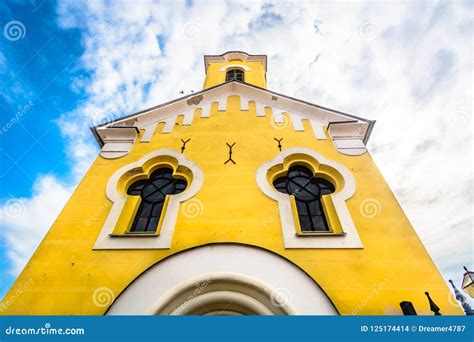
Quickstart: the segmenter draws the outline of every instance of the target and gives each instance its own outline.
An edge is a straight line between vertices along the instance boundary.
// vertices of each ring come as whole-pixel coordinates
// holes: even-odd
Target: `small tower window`
[[[293,195],[295,198],[300,226],[302,232],[309,232],[330,231],[329,226],[326,219],[321,201],[321,197],[334,192],[335,188],[330,182],[324,179],[314,177],[313,173],[308,168],[301,166],[293,166],[288,171],[287,175],[276,179],[273,183],[274,187],[279,191],[286,194]]]
[[[131,232],[155,232],[158,226],[165,201],[165,196],[176,194],[185,190],[187,186],[187,182],[183,179],[179,178],[172,178],[173,171],[169,168],[160,168],[152,173],[149,179],[139,180],[132,184],[128,189],[127,194],[133,196],[141,196],[141,201],[132,225],[130,229]]]
[[[226,74],[226,82],[230,81],[235,80],[242,82],[244,81],[244,73],[242,70],[238,69],[230,69],[232,70],[228,70]]]

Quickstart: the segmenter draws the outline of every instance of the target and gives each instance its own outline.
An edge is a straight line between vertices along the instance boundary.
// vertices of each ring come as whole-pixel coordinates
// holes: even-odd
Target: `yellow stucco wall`
[[[136,143],[129,155],[115,160],[96,159],[4,300],[2,314],[58,314],[101,315],[108,309],[94,304],[93,293],[98,288],[110,288],[116,297],[141,273],[164,258],[180,251],[208,243],[231,242],[255,245],[274,252],[290,260],[310,275],[327,294],[342,315],[400,314],[399,301],[411,300],[419,314],[431,314],[424,292],[428,290],[443,314],[462,314],[462,310],[449,302],[449,289],[377,168],[368,152],[359,156],[346,156],[337,151],[330,140],[316,140],[308,122],[304,120],[305,132],[295,132],[290,125],[276,128],[271,123],[270,109],[265,117],[256,117],[255,104],[251,103],[249,111],[240,111],[239,97],[229,96],[227,111],[217,112],[217,103],[213,104],[210,118],[201,118],[197,114],[191,126],[182,126],[180,116],[172,134],[161,134],[159,126],[150,143]],[[105,187],[112,174],[120,168],[159,148],[169,148],[180,152],[181,138],[190,140],[184,153],[187,158],[197,164],[204,173],[204,185],[192,200],[202,206],[197,215],[185,215],[183,210],[179,211],[171,248],[166,250],[91,250],[111,206],[105,195]],[[363,244],[364,249],[284,249],[277,202],[264,195],[256,184],[256,169],[279,153],[274,137],[283,139],[283,148],[302,147],[313,149],[327,158],[338,161],[353,173],[357,186],[355,195],[346,202]],[[362,202],[368,199],[376,200],[380,205],[380,212],[374,217],[363,217],[360,208]],[[210,65],[206,87],[222,82],[222,73],[216,72],[221,66]],[[233,158],[238,164],[223,164],[229,155],[226,142],[235,143]],[[263,67],[257,85],[264,86]]]

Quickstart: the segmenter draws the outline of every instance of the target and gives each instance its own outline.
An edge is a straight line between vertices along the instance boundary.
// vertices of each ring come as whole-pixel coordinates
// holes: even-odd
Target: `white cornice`
[[[140,142],[150,142],[158,122],[166,123],[162,133],[171,133],[175,125],[176,120],[179,115],[184,115],[183,125],[191,125],[197,109],[201,109],[201,118],[209,118],[212,103],[218,103],[218,110],[226,110],[228,96],[240,96],[241,110],[246,112],[249,108],[249,102],[255,102],[257,110],[256,116],[265,116],[265,107],[271,108],[274,122],[279,126],[281,122],[283,112],[288,114],[295,131],[304,131],[301,120],[308,119],[317,139],[326,139],[323,127],[330,126],[329,133],[333,140],[341,140],[334,144],[340,152],[350,155],[358,155],[366,152],[365,144],[374,122],[369,120],[320,106],[245,83],[232,81],[202,91],[143,111],[94,128],[96,135],[102,144],[113,143],[121,143],[121,145],[108,146],[104,157],[111,156],[115,158],[124,155],[126,146],[122,144],[124,140],[117,136],[127,131],[127,147],[134,141],[136,134],[133,130],[145,129],[145,133]]]
[[[225,96],[240,95],[252,101],[264,103],[265,105],[300,114],[305,118],[318,120],[325,123],[341,121],[355,121],[359,123],[369,123],[369,120],[307,102],[244,83],[234,81],[222,84],[212,88],[206,89],[198,93],[181,98],[116,120],[108,124],[96,127],[96,129],[103,128],[126,126],[140,126],[151,123],[149,117],[152,116],[156,119],[163,120],[171,116],[183,113],[191,109],[201,108],[202,106]]]
[[[251,69],[251,68],[245,65],[235,64],[230,64],[232,65],[223,66],[223,67],[218,70],[222,72],[223,72],[233,68],[238,68],[242,69],[246,71],[250,71]]]
[[[267,55],[251,55],[241,51],[230,51],[220,55],[205,55],[204,58],[205,68],[206,74],[208,69],[209,63],[214,62],[224,62],[234,60],[241,60],[245,62],[248,61],[259,61],[263,62],[265,72],[267,68]]]

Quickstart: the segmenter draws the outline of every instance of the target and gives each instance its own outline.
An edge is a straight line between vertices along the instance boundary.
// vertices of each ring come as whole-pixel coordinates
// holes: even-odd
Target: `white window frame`
[[[204,177],[202,170],[194,163],[185,158],[182,154],[170,149],[160,149],[146,155],[137,161],[124,166],[114,173],[109,180],[106,187],[106,196],[112,202],[112,206],[93,248],[94,250],[113,249],[170,249],[173,235],[178,214],[180,203],[189,199],[195,195],[202,186]],[[127,195],[118,191],[117,184],[121,177],[131,170],[142,167],[149,160],[158,156],[169,156],[175,158],[178,162],[178,164],[188,168],[193,173],[193,179],[185,191],[171,196],[164,215],[162,227],[159,235],[149,236],[136,236],[132,235],[119,237],[111,236],[117,223],[126,201]]]
[[[286,249],[307,248],[364,248],[345,202],[355,194],[356,184],[354,177],[346,167],[332,160],[326,158],[320,154],[308,148],[295,147],[282,150],[276,157],[270,161],[265,163],[258,168],[256,176],[257,184],[265,195],[278,202],[280,217],[282,228],[284,245]],[[317,160],[320,164],[330,166],[339,172],[344,179],[344,187],[336,192],[328,195],[332,198],[333,203],[344,233],[343,235],[316,235],[300,236],[296,234],[294,218],[289,195],[279,192],[268,182],[267,177],[268,170],[273,167],[282,164],[286,158],[294,154],[304,154]]]

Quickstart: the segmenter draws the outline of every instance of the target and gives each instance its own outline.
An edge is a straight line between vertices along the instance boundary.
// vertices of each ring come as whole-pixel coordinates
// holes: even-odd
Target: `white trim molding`
[[[363,124],[356,122],[334,122],[328,129],[329,134],[334,145],[337,150],[343,154],[355,156],[363,154],[368,151],[363,141],[365,132],[365,128]]]
[[[104,144],[100,152],[99,151],[100,156],[106,159],[114,159],[122,157],[128,154],[131,150],[135,142],[138,135],[138,129],[135,127],[115,127],[107,129],[98,129],[97,132]]]
[[[240,60],[246,62],[262,62],[264,67],[265,73],[267,68],[267,55],[251,55],[241,51],[230,51],[220,55],[205,55],[204,58],[205,69],[206,75],[208,70],[209,64],[213,62],[225,62],[235,60]]]
[[[250,71],[251,69],[251,68],[245,65],[237,64],[233,64],[225,66],[224,66],[219,69],[219,71],[224,72],[228,70],[229,69],[234,68],[238,68],[242,69],[246,71]]]
[[[279,94],[247,84],[234,81],[231,81],[140,112],[93,128],[97,139],[102,149],[100,155],[105,158],[119,158],[128,154],[136,142],[139,130],[144,131],[138,143],[150,143],[156,133],[169,134],[177,127],[176,120],[179,115],[184,115],[182,126],[192,125],[194,120],[212,117],[211,109],[212,103],[218,103],[217,110],[222,111],[227,110],[227,101],[229,96],[240,96],[241,111],[249,111],[249,102],[255,103],[257,117],[266,117],[265,108],[271,109],[272,115],[270,123],[274,123],[278,126],[282,119],[281,114],[286,113],[289,117],[294,130],[298,132],[306,131],[302,120],[308,120],[317,140],[332,139],[335,147],[341,153],[355,156],[367,152],[365,146],[375,121],[368,120]],[[198,108],[201,112],[200,116],[196,113]],[[328,127],[328,135],[326,135],[325,127]],[[164,127],[158,126],[159,123],[164,123]]]
[[[278,202],[283,235],[284,246],[288,249],[299,248],[363,248],[363,246],[348,209],[345,201],[352,197],[355,192],[356,186],[355,179],[348,169],[336,162],[328,159],[316,152],[306,148],[295,147],[286,149],[281,152],[272,160],[260,166],[257,171],[256,176],[256,180],[258,185],[264,194]],[[278,191],[267,181],[267,174],[270,168],[282,164],[286,158],[294,154],[302,154],[307,155],[317,160],[320,164],[330,166],[339,172],[342,176],[344,180],[343,188],[329,195],[334,205],[337,215],[342,227],[344,234],[340,235],[316,235],[300,236],[296,234],[295,224],[289,195]]]
[[[160,149],[146,155],[137,161],[126,165],[114,173],[109,180],[106,187],[106,196],[112,202],[112,206],[97,239],[93,249],[95,250],[108,249],[170,249],[172,238],[178,214],[180,203],[189,199],[195,195],[202,186],[204,177],[202,170],[194,163],[185,158],[182,154],[170,149]],[[129,235],[131,236],[117,237],[111,236],[121,213],[124,208],[127,196],[118,190],[117,185],[122,176],[132,170],[142,167],[148,160],[159,156],[170,156],[177,160],[178,164],[187,168],[193,173],[193,178],[187,189],[181,193],[172,195],[169,200],[165,213],[161,230],[159,235],[145,237]]]
[[[234,244],[210,244],[179,252],[155,264],[134,280],[116,299],[107,311],[106,315],[260,315],[339,315],[330,299],[311,277],[290,261],[270,251],[248,245]]]

